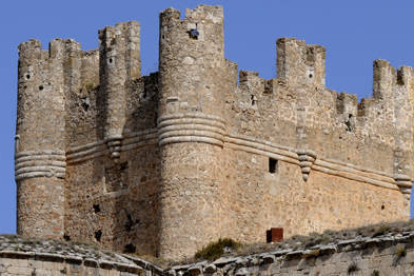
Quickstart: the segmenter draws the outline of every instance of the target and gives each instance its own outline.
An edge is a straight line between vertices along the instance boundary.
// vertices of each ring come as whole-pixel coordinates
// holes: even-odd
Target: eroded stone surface
[[[239,71],[237,65],[224,58],[223,8],[202,5],[193,10],[187,10],[184,19],[180,19],[180,12],[171,8],[160,13],[160,46],[159,71],[149,76],[140,76],[140,25],[136,22],[122,23],[104,28],[99,34],[100,49],[84,52],[74,40],[52,40],[48,51],[43,51],[39,41],[33,40],[19,45],[18,111],[16,143],[16,179],[18,187],[18,233],[28,237],[44,237],[96,243],[107,249],[178,259],[191,256],[209,242],[226,236],[242,242],[265,242],[266,230],[272,227],[283,227],[285,236],[360,226],[379,222],[408,218],[413,171],[413,71],[405,65],[396,71],[386,60],[374,61],[373,97],[359,102],[355,95],[335,92],[325,87],[325,48],[292,38],[277,39],[277,78],[265,81],[254,72]]]

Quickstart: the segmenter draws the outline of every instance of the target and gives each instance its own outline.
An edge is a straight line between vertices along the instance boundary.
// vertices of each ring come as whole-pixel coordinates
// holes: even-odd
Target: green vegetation
[[[374,233],[373,237],[375,237],[383,235],[389,231],[390,229],[391,231],[391,229],[390,225],[384,224],[383,224],[379,225],[379,226]]]
[[[86,86],[85,86],[88,91],[90,91],[94,89],[94,84],[92,83],[87,83]]]
[[[404,245],[397,245],[395,250],[395,254],[398,258],[405,257],[406,255],[406,249]]]
[[[377,270],[374,270],[371,275],[374,276],[379,276],[380,274],[381,273]]]
[[[225,238],[221,239],[221,237],[218,241],[209,243],[207,246],[197,252],[196,251],[195,258],[198,259],[202,259],[213,260],[219,258],[224,255],[227,251],[232,252],[230,251],[235,251],[241,247],[241,244],[229,238]]]

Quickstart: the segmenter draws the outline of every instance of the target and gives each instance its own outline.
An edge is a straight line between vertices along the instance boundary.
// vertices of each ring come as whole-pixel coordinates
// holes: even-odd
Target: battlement
[[[276,41],[277,61],[277,78],[268,80],[261,78],[257,72],[239,70],[237,64],[224,58],[223,8],[200,5],[180,19],[180,12],[171,7],[160,13],[159,71],[147,76],[141,76],[140,37],[140,24],[134,21],[108,26],[99,31],[99,50],[82,51],[79,42],[57,39],[50,42],[48,51],[43,51],[39,41],[31,40],[19,46],[19,94],[16,143],[16,180],[18,184],[19,233],[28,236],[45,236],[101,243],[108,248],[178,258],[189,256],[210,240],[226,236],[248,242],[262,241],[266,229],[275,226],[284,227],[288,236],[333,228],[339,229],[407,217],[413,176],[413,69],[405,65],[397,70],[384,60],[373,61],[373,97],[359,101],[356,95],[333,91],[325,87],[325,48],[292,38],[281,38]]]

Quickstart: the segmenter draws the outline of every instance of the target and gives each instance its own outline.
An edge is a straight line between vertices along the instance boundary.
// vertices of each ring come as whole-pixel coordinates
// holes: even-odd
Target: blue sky
[[[271,78],[275,76],[276,66],[275,39],[281,37],[296,37],[313,44],[321,44],[327,48],[326,83],[329,88],[356,94],[361,98],[370,96],[372,88],[372,61],[378,58],[387,59],[395,66],[407,65],[414,66],[414,48],[413,21],[414,1],[388,0],[342,0],[257,0],[253,1],[239,0],[204,0],[154,0],[150,1],[128,0],[109,1],[105,0],[73,0],[67,1],[47,0],[22,0],[18,1],[0,1],[0,23],[2,27],[0,49],[0,89],[2,96],[0,103],[0,174],[2,178],[0,185],[0,233],[15,233],[16,195],[16,185],[14,181],[13,160],[17,89],[17,45],[34,37],[41,40],[45,48],[53,38],[72,38],[81,43],[84,50],[96,48],[98,43],[97,32],[102,27],[124,21],[135,20],[141,22],[141,53],[144,75],[157,70],[158,42],[158,13],[168,7],[172,6],[182,11],[186,8],[193,8],[200,4],[224,5],[225,19],[225,50],[227,58],[238,63],[240,69],[258,71],[262,77]]]

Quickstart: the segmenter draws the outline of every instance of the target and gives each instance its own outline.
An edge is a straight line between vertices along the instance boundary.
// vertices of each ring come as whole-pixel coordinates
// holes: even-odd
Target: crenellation
[[[82,54],[81,61],[82,61],[80,70],[81,72],[81,81],[82,87],[89,88],[93,87],[97,87],[99,84],[99,52],[98,48],[93,50],[87,51],[83,51]]]
[[[337,114],[339,115],[343,115],[343,114],[347,115],[351,115],[354,117],[358,116],[358,100],[357,95],[343,92],[337,94],[336,105]]]
[[[297,78],[304,75],[304,71],[300,67],[301,54],[301,50],[305,45],[305,41],[301,40],[297,40],[294,38],[279,38],[276,42],[277,58],[276,63],[277,73],[277,77],[284,80],[295,83]]]
[[[325,61],[326,55],[324,47],[317,45],[306,45],[305,41],[292,38],[282,38],[277,40],[276,44],[277,54],[277,74],[278,78],[286,80],[294,85],[304,84],[302,85],[311,84],[318,88],[319,90],[324,88],[325,82]]]
[[[374,61],[373,66],[373,73],[374,71],[373,80],[373,99],[386,100],[392,99],[392,95],[393,87],[395,83],[396,79],[396,72],[393,66],[386,60],[379,59]]]
[[[185,18],[180,19],[180,12],[171,7],[160,13],[159,54],[159,71],[146,76],[141,76],[140,43],[140,23],[133,21],[109,26],[99,31],[99,49],[82,51],[79,43],[69,39],[51,40],[48,51],[42,51],[40,41],[32,40],[19,45],[18,109],[15,164],[18,189],[18,232],[24,234],[93,242],[109,249],[156,255],[165,258],[179,259],[190,256],[209,242],[220,237],[229,237],[245,242],[264,242],[266,229],[283,226],[286,236],[351,227],[408,217],[410,191],[413,178],[413,70],[406,65],[396,70],[385,60],[374,60],[373,96],[358,103],[357,96],[343,92],[338,93],[325,87],[325,48],[293,38],[277,39],[277,77],[269,80],[261,78],[257,72],[239,70],[237,63],[227,60],[224,55],[223,8],[203,5],[187,11]]]
[[[240,71],[239,80],[239,86],[241,94],[241,99],[242,108],[248,109],[252,108],[253,109],[258,109],[258,100],[260,95],[264,93],[265,84],[263,79],[259,77],[258,72],[244,71]]]
[[[306,45],[306,59],[305,57],[306,73],[307,79],[315,86],[317,90],[322,90],[325,86],[325,67],[326,51],[324,47],[319,45]]]

